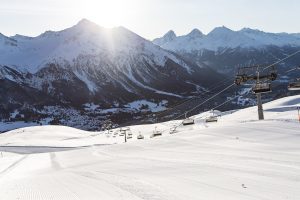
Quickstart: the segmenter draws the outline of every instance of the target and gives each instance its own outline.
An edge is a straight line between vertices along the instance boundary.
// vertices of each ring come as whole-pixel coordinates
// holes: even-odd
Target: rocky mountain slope
[[[0,35],[0,75],[1,79],[0,98],[2,119],[14,118],[11,113],[19,112],[18,118],[41,121],[41,118],[49,117],[53,123],[60,123],[66,119],[60,116],[67,109],[83,114],[96,115],[102,113],[104,118],[110,113],[131,113],[151,112],[149,105],[155,104],[159,105],[163,102],[167,106],[190,96],[200,94],[216,80],[224,78],[204,64],[196,64],[186,60],[174,53],[163,49],[123,27],[108,29],[103,28],[87,20],[81,20],[78,24],[72,27],[58,32],[48,31],[37,37],[29,37],[18,35],[11,37]],[[144,100],[148,102],[137,107],[130,107],[130,103]],[[93,110],[88,105],[95,105]],[[54,117],[54,113],[60,113]],[[49,113],[49,105],[51,112]]]

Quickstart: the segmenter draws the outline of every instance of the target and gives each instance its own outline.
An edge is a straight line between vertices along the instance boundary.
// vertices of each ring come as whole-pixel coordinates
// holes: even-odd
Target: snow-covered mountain
[[[300,39],[299,34],[277,33],[267,33],[262,31],[245,28],[239,31],[234,31],[227,28],[228,27],[218,27],[214,29],[209,33],[206,36],[197,29],[192,30],[189,34],[181,36],[176,36],[174,31],[170,31],[161,38],[158,38],[152,41],[163,48],[177,52],[189,52],[201,50],[209,50],[216,51],[225,49],[246,48],[259,48],[267,46],[276,46],[281,47],[285,46],[298,47],[300,46]]]
[[[163,49],[123,27],[109,29],[103,28],[90,21],[84,19],[74,26],[58,32],[48,31],[36,37],[29,37],[18,35],[11,37],[0,35],[0,67],[1,87],[6,88],[0,91],[1,96],[6,96],[1,99],[1,108],[7,116],[16,109],[33,106],[56,105],[77,107],[84,110],[84,105],[88,103],[96,105],[103,109],[116,107],[121,108],[131,102],[139,100],[146,100],[156,104],[163,102],[173,103],[183,98],[205,91],[207,87],[213,83],[213,79],[220,80],[222,77],[202,63],[195,64],[185,60],[175,53]],[[37,99],[32,100],[33,90]],[[15,90],[9,90],[12,86]]]
[[[295,34],[281,33],[268,33],[261,31],[248,28],[244,28],[236,32],[225,27],[217,27],[206,35],[195,29],[189,34],[181,36],[176,36],[174,31],[169,31],[166,35],[161,38],[155,39],[153,42],[163,48],[177,53],[187,60],[200,64],[200,63],[204,63],[220,73],[231,76],[235,73],[237,68],[239,67],[255,65],[266,65],[274,63],[283,58],[300,50],[300,35],[296,33]],[[300,76],[300,71],[294,71],[294,73],[285,74],[285,72],[300,65],[300,54],[297,54],[284,62],[278,63],[277,68],[280,75],[278,79],[282,82],[286,82],[289,80]],[[282,94],[282,90],[276,95]]]

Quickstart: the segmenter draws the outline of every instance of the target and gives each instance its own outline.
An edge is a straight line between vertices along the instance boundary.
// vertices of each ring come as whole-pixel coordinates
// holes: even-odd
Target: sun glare
[[[135,4],[135,0],[128,1],[120,0],[88,0],[83,3],[82,3],[78,9],[81,14],[83,18],[88,18],[102,26],[106,27],[110,27],[119,26],[130,20],[130,18],[134,16],[133,15]]]

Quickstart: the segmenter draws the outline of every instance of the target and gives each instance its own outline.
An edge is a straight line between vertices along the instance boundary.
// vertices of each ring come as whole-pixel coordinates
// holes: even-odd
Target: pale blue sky
[[[186,34],[194,28],[199,28],[202,32],[207,33],[215,27],[223,25],[234,30],[238,30],[244,27],[254,28],[270,32],[300,32],[300,1],[298,0],[0,0],[0,32],[9,36],[16,34],[35,36],[47,30],[61,30],[76,24],[81,18],[86,18],[104,27],[124,26],[144,37],[148,39],[152,39],[162,35],[170,29],[174,30],[179,35]]]

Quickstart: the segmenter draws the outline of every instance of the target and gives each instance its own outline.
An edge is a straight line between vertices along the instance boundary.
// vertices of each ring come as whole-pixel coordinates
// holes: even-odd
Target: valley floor
[[[145,125],[130,127],[134,138],[127,143],[123,143],[123,137],[118,136],[114,138],[112,134],[84,132],[72,128],[48,126],[24,128],[0,135],[0,199],[6,200],[15,199],[65,199],[93,199],[168,200],[208,199],[253,200],[275,200],[288,199],[296,200],[300,198],[300,124],[297,120],[297,108],[300,104],[300,96],[294,96],[278,100],[264,105],[266,121],[257,121],[256,108],[250,108],[231,113],[225,113],[217,123],[203,123],[204,114],[195,116],[196,125],[179,127],[176,133],[169,135],[169,128],[180,121],[170,122],[153,125]],[[150,135],[155,127],[163,132],[163,136],[150,139]],[[145,136],[145,140],[137,140],[136,136],[140,133]]]

